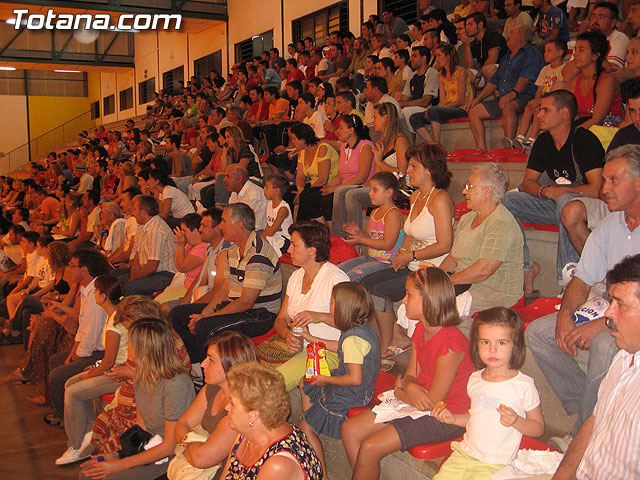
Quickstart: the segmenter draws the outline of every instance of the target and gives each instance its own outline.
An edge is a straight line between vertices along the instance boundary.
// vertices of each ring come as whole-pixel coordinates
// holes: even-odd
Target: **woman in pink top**
[[[341,115],[341,120],[336,133],[341,145],[338,174],[322,189],[322,208],[324,218],[331,230],[332,218],[337,228],[341,227],[346,220],[346,207],[345,196],[348,191],[367,183],[373,174],[375,165],[373,159],[373,144],[369,139],[368,129],[364,125],[360,117],[354,114]]]
[[[180,227],[176,227],[174,231],[176,244],[175,263],[178,274],[187,274],[183,282],[177,282],[175,278],[173,283],[154,300],[161,304],[167,313],[172,308],[180,301],[194,281],[196,281],[203,266],[208,244],[206,242],[202,242],[199,230],[201,219],[200,215],[192,213],[184,216],[180,221]]]

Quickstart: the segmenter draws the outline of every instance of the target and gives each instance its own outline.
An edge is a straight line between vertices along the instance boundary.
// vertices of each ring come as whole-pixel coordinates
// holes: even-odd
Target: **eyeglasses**
[[[464,190],[468,191],[477,186],[478,185],[470,184],[465,184],[464,189]]]
[[[613,17],[601,14],[594,14],[592,17],[600,20],[613,19]]]

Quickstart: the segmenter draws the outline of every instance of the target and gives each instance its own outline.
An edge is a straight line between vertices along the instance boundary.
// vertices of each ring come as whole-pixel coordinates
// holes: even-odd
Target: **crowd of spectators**
[[[0,260],[2,345],[24,344],[25,358],[2,382],[31,382],[39,391],[30,401],[53,408],[43,421],[65,427],[69,447],[55,463],[62,465],[86,459],[80,478],[154,478],[168,471],[169,479],[211,478],[220,470],[226,478],[274,478],[322,478],[326,463],[318,433],[342,438],[355,478],[378,478],[380,460],[390,452],[426,442],[455,439],[468,429],[452,458],[464,465],[508,464],[514,457],[478,433],[477,408],[486,408],[474,383],[530,379],[518,371],[524,360],[524,332],[515,328],[507,309],[536,294],[534,282],[540,268],[531,255],[520,222],[559,226],[556,278],[565,284],[560,312],[534,321],[525,333],[528,348],[569,414],[579,413],[572,432],[555,443],[568,452],[558,473],[587,478],[597,469],[638,468],[622,446],[594,453],[594,442],[613,441],[638,406],[622,398],[625,410],[612,418],[608,399],[620,397],[616,382],[633,385],[622,369],[640,348],[637,287],[640,282],[637,228],[640,210],[640,44],[635,36],[640,25],[640,0],[626,4],[623,23],[617,5],[599,1],[584,22],[574,26],[579,2],[570,2],[571,18],[547,0],[537,0],[524,12],[520,0],[507,0],[499,10],[490,2],[462,0],[451,17],[422,0],[420,21],[410,26],[388,9],[367,19],[358,37],[349,32],[331,31],[321,48],[310,37],[288,46],[286,60],[276,48],[232,67],[228,79],[215,71],[156,94],[143,119],[126,121],[122,130],[81,132],[77,146],[30,165],[30,178],[0,177],[2,247],[7,252]],[[466,117],[478,150],[486,150],[485,121],[501,117],[506,148],[523,148],[529,154],[524,179],[515,191],[501,165],[485,162],[472,168],[463,190],[468,211],[455,223],[443,123]],[[368,404],[378,370],[390,370],[398,353],[412,349],[409,370],[396,381],[396,397],[424,411],[443,400],[449,407],[426,420],[374,424],[371,411],[345,422],[348,408]],[[543,421],[536,389],[529,384],[523,404],[503,405],[481,420],[502,429],[510,449],[524,435],[539,436]],[[288,392],[299,386],[307,363],[302,341],[327,343],[326,361],[336,377],[319,377],[301,391],[305,418],[299,427],[288,424]],[[260,365],[252,339],[273,331],[283,340],[278,371]],[[593,321],[576,325],[573,314],[596,293],[609,307]],[[494,323],[509,333],[497,349],[512,348],[497,360],[486,353]],[[336,264],[329,261],[333,248],[346,244],[359,245],[364,255]],[[111,392],[117,395],[97,419],[91,401]],[[298,268],[284,285],[281,264],[285,261]],[[590,356],[586,375],[574,358],[582,350]],[[577,265],[572,279],[563,278],[570,263]],[[581,30],[568,46],[570,27]]]

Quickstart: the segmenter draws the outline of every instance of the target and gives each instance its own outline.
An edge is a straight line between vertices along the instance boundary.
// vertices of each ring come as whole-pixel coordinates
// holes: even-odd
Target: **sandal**
[[[388,372],[393,369],[395,365],[395,361],[390,359],[381,359],[380,370],[382,372]]]
[[[384,359],[392,359],[398,356],[407,351],[412,347],[410,346],[409,346],[403,349],[403,348],[393,345],[389,345],[382,354],[381,357]]]

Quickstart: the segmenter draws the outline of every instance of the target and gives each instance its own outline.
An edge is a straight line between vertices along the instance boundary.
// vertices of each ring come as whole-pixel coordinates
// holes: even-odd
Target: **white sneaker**
[[[569,446],[573,439],[572,435],[566,435],[563,437],[551,437],[549,440],[549,445],[559,450],[565,454]]]
[[[62,456],[58,458],[55,462],[56,465],[65,465],[77,462],[90,457],[93,450],[93,446],[89,444],[77,450],[72,447],[70,447],[64,452]]]

